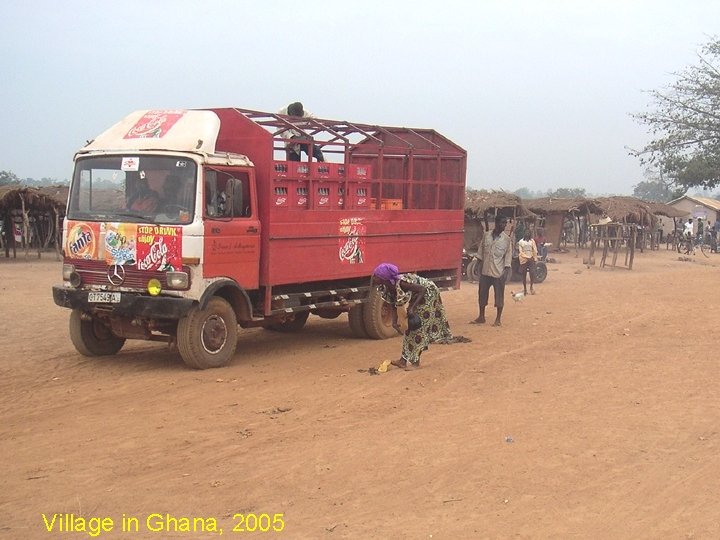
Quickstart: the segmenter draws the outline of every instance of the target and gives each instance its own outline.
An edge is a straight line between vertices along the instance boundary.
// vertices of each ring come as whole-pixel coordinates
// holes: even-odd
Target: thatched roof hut
[[[598,213],[602,211],[594,199],[590,199],[581,197],[567,198],[543,197],[545,198],[531,199],[524,202],[532,212],[542,215],[555,214],[580,214],[584,215]]]
[[[675,219],[687,217],[689,213],[678,208],[665,203],[655,202],[648,201],[647,203],[650,207],[653,213],[653,214]]]
[[[20,185],[7,185],[5,186],[0,186],[0,214],[5,214],[15,209],[21,209],[24,204],[27,209],[37,211],[52,211],[56,210],[63,214],[65,209],[67,199],[68,187],[62,186],[39,188],[28,187]]]
[[[613,222],[622,223],[630,223],[645,226],[652,226],[654,219],[654,214],[653,207],[648,203],[638,198],[625,196],[614,196],[612,197],[603,197],[595,199],[601,209],[603,214],[609,217]]]
[[[24,244],[26,255],[31,245],[37,247],[39,257],[41,248],[47,248],[54,242],[58,254],[60,241],[61,221],[65,211],[68,190],[68,186],[61,186],[38,188],[17,185],[0,186],[0,220],[3,225],[3,236],[0,240],[5,249],[6,257],[8,257],[11,246],[15,257],[18,243]]]
[[[489,215],[499,215],[516,218],[534,218],[535,214],[526,207],[520,197],[516,195],[502,191],[493,191],[468,189],[466,192],[465,211],[466,215],[478,218],[483,218]]]

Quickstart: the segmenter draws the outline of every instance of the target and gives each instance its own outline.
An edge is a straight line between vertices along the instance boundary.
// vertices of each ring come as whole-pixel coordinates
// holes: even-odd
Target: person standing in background
[[[518,254],[520,269],[523,281],[524,294],[528,295],[527,284],[527,277],[529,272],[530,278],[530,294],[535,295],[534,284],[536,268],[536,263],[538,259],[538,250],[535,242],[531,237],[530,229],[527,229],[522,239],[518,241]]]
[[[501,320],[504,304],[504,293],[505,283],[511,271],[512,255],[512,240],[509,234],[505,232],[508,222],[507,218],[496,216],[494,230],[486,232],[480,245],[478,257],[481,262],[481,271],[478,294],[479,316],[470,324],[482,324],[486,323],[485,310],[488,303],[490,286],[493,286],[496,311],[496,319],[492,326],[501,327]]]

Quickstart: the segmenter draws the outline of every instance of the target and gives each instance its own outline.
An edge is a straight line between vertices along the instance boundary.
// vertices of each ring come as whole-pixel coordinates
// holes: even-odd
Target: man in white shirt
[[[693,234],[693,222],[692,218],[689,218],[684,227],[684,236],[689,239],[692,238]]]
[[[293,143],[292,139],[308,137],[299,131],[294,129],[289,129],[282,132],[280,136],[287,139],[286,145],[287,161],[301,161],[301,151],[309,155],[307,143]],[[277,112],[278,114],[298,118],[315,118],[310,112],[304,110],[302,102],[295,102]],[[312,145],[312,156],[319,162],[324,162],[324,157],[322,152],[318,146]]]
[[[536,262],[538,259],[538,253],[535,241],[531,237],[530,229],[527,229],[522,239],[517,242],[520,271],[523,277],[524,294],[527,295],[527,275],[530,274],[530,294],[534,295],[534,279],[536,268]]]

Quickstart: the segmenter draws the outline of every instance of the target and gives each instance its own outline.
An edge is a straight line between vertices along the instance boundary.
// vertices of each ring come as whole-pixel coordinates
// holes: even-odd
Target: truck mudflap
[[[197,302],[196,300],[184,298],[158,296],[154,297],[131,292],[111,293],[99,293],[108,295],[107,298],[101,297],[91,300],[90,294],[100,294],[94,291],[71,289],[59,286],[53,286],[53,298],[56,305],[72,309],[79,309],[86,312],[100,312],[120,316],[175,320],[183,318]]]

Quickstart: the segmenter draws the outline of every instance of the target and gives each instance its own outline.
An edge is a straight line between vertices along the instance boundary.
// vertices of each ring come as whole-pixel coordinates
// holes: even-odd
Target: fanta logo
[[[96,249],[96,241],[94,232],[86,223],[78,223],[72,227],[68,234],[68,249],[72,258],[79,258],[90,259],[94,256]]]

